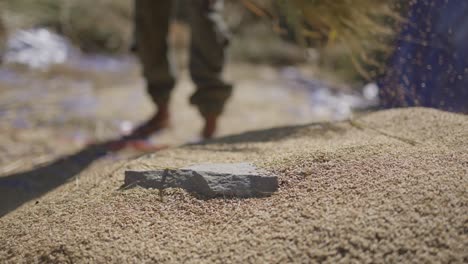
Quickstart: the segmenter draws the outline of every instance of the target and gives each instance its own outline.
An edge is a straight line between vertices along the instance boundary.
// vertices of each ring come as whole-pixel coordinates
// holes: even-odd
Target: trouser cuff
[[[198,108],[200,114],[204,117],[215,115],[221,115],[223,111],[226,102],[232,94],[232,85],[228,84],[224,84],[223,86],[209,87],[199,87],[190,99],[190,103]]]
[[[149,84],[147,87],[147,91],[149,94],[152,100],[157,106],[166,105],[169,103],[171,95],[172,90],[174,85],[172,84],[165,85],[161,85]]]

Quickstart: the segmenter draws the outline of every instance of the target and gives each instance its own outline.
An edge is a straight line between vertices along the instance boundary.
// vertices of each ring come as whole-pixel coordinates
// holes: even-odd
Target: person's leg
[[[197,106],[205,121],[205,126],[202,135],[206,138],[212,137],[215,131],[217,118],[222,113],[225,103],[231,94],[233,86],[222,80],[222,73],[225,60],[225,50],[228,46],[229,38],[226,27],[223,21],[221,14],[223,6],[223,0],[190,0],[190,6],[191,44],[191,48],[190,68],[191,76],[196,86],[196,91],[190,99],[191,103]]]
[[[171,92],[175,84],[174,73],[168,55],[168,47],[167,38],[168,34],[173,1],[169,0],[135,0],[135,48],[138,56],[142,64],[144,78],[145,78],[148,92],[158,109],[155,115],[130,134],[127,138],[145,138],[168,125],[169,117],[168,106]]]

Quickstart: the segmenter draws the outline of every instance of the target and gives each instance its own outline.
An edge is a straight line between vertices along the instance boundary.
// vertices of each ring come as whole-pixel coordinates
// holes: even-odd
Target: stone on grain
[[[278,188],[278,178],[267,173],[248,163],[237,163],[233,164],[200,164],[183,168],[152,171],[125,171],[125,186],[130,186],[137,185],[146,188],[155,188],[159,189],[170,188],[182,188],[190,192],[193,192],[203,196],[212,197],[220,196],[229,197],[254,197],[272,195]]]

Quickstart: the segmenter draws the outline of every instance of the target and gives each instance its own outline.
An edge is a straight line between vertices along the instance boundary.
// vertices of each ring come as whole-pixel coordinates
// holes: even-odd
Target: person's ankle
[[[163,105],[158,105],[158,108],[155,116],[160,118],[163,119],[169,119],[170,114],[169,113],[169,106],[166,104],[161,104]]]
[[[160,105],[157,110],[150,119],[143,123],[131,132],[129,135],[125,136],[126,139],[145,139],[149,137],[153,134],[163,129],[168,127],[170,122],[170,118],[169,109],[167,105]]]
[[[217,123],[219,116],[220,115],[210,114],[204,116],[204,120],[205,122],[204,127],[202,131],[202,136],[204,139],[208,139],[213,138],[217,128]]]

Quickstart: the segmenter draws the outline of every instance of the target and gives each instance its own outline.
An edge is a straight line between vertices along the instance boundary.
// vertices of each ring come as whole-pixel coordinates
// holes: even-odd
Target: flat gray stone
[[[152,171],[125,171],[125,186],[140,186],[146,188],[164,189],[165,188],[182,188],[190,192],[196,193],[203,196],[210,197],[222,196],[227,197],[255,197],[268,196],[278,190],[278,180],[277,176],[270,175],[265,171],[259,169],[248,163],[237,163],[233,164],[200,164],[183,168]]]

